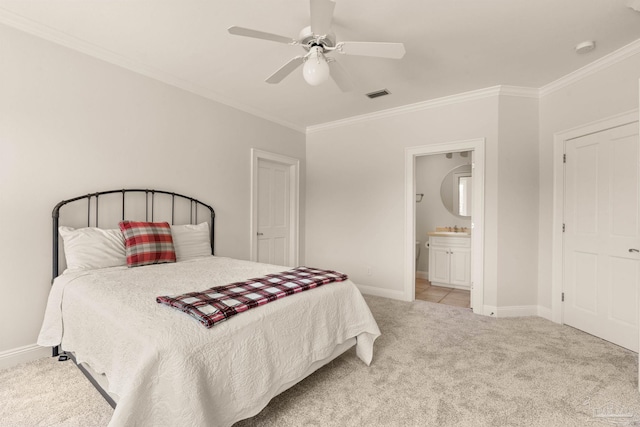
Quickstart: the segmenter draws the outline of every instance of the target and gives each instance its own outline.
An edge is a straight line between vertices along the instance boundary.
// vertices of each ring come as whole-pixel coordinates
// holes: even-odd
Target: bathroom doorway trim
[[[429,155],[467,151],[473,151],[473,160],[472,164],[473,172],[472,225],[471,239],[472,255],[471,277],[472,285],[473,313],[484,314],[484,212],[485,151],[485,138],[474,139],[438,144],[425,145],[405,148],[405,206],[404,279],[403,293],[405,301],[415,301],[415,231],[416,227],[415,208],[416,198],[415,163],[416,157]]]

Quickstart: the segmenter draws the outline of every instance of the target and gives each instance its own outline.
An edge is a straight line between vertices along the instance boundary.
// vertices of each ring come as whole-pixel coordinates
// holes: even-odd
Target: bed
[[[380,334],[376,322],[356,286],[349,280],[329,284],[283,298],[247,311],[207,328],[185,313],[157,303],[157,297],[207,289],[283,271],[290,268],[214,256],[214,210],[190,196],[155,190],[116,190],[87,195],[61,202],[54,210],[54,279],[38,344],[58,348],[70,354],[116,409],[109,426],[150,425],[193,425],[226,426],[259,413],[273,397],[294,385],[353,346],[358,357],[368,365],[372,362],[374,341]],[[73,247],[59,241],[59,233],[106,232],[105,217],[120,221],[141,214],[144,221],[159,222],[161,195],[169,204],[164,213],[176,239],[177,262],[157,263],[142,266],[112,265],[78,269]],[[61,208],[81,203],[89,213],[69,215],[75,220],[86,215],[83,227],[73,228],[59,215]],[[185,239],[184,228],[189,230],[199,228],[198,250],[192,252],[191,237]],[[107,213],[102,203],[107,197],[118,206],[117,213]],[[142,195],[142,207],[130,207],[133,194]],[[106,255],[97,257],[99,263],[105,264]],[[180,204],[188,213],[177,214]],[[209,247],[208,253],[202,253],[205,242]],[[70,249],[64,256],[60,255],[61,249]]]

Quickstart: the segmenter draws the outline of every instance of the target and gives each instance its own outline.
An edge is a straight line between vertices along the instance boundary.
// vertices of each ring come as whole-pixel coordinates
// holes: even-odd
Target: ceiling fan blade
[[[299,42],[297,40],[287,37],[274,34],[251,29],[236,26],[232,26],[228,28],[228,32],[233,35],[236,35],[254,38],[268,40],[281,43],[288,44],[296,44]]]
[[[343,54],[379,57],[398,59],[402,58],[406,52],[403,43],[371,42],[340,42],[337,45],[335,50]]]
[[[311,30],[314,34],[319,36],[328,34],[330,32],[332,19],[335,6],[335,1],[329,0],[310,0],[310,22]]]
[[[350,92],[353,88],[353,82],[351,78],[342,65],[334,60],[329,62],[330,74],[332,78],[340,89],[344,92]]]
[[[293,58],[265,80],[268,83],[272,84],[276,84],[280,82],[297,68],[304,62],[304,56],[298,56]]]

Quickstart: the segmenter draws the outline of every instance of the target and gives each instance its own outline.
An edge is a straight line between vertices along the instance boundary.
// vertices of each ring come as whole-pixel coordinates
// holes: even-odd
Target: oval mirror
[[[440,193],[443,204],[449,212],[458,217],[465,219],[469,219],[471,215],[472,181],[472,174],[471,165],[461,165],[451,170],[444,178],[441,184]]]

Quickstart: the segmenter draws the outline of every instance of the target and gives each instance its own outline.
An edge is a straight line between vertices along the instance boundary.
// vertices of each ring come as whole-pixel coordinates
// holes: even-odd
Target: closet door
[[[565,188],[565,230],[563,238],[564,254],[563,312],[564,323],[634,351],[638,351],[639,334],[638,321],[640,266],[640,230],[639,219],[640,155],[638,135],[638,123],[636,122],[566,141]]]

